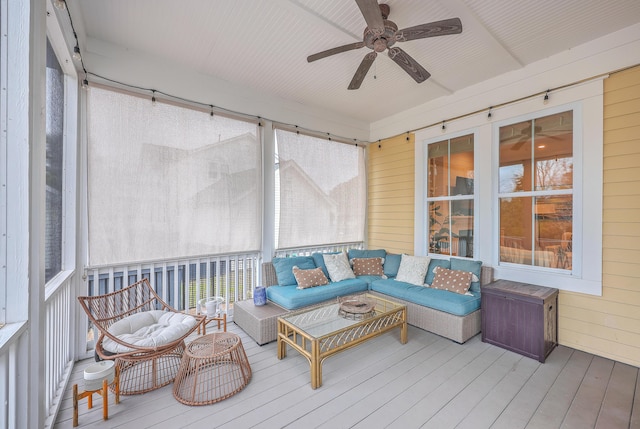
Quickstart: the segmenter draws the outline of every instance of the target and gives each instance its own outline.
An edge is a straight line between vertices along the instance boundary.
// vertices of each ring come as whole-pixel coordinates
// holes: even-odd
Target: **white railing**
[[[189,311],[195,308],[198,299],[213,296],[222,296],[227,304],[227,316],[230,321],[233,317],[233,302],[253,297],[253,290],[259,281],[260,269],[259,271],[260,253],[253,253],[218,256],[209,256],[186,259],[148,262],[135,264],[105,267],[86,268],[86,295],[93,296],[108,293],[118,290],[143,278],[148,278],[151,285],[165,302],[180,311]],[[93,349],[93,332],[87,324],[87,352]]]
[[[75,302],[72,284],[75,276],[71,275],[54,287],[47,287],[45,301],[45,403],[47,415],[46,427],[53,427],[52,419],[57,413],[63,393],[64,388],[72,371],[74,360],[73,346],[75,342],[73,338],[76,332],[75,325],[74,308]]]
[[[275,252],[275,257],[307,256],[308,256],[314,253],[319,253],[347,251],[350,249],[362,249],[364,244],[363,242],[351,242],[349,243],[342,243],[318,246],[277,249]]]

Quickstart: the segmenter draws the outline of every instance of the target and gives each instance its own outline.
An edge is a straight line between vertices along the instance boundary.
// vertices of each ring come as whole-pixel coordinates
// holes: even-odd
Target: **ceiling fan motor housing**
[[[384,31],[381,35],[377,35],[367,27],[365,29],[363,39],[365,46],[379,53],[384,51],[387,48],[392,46],[396,41],[395,35],[398,29],[397,25],[394,22],[384,19]]]

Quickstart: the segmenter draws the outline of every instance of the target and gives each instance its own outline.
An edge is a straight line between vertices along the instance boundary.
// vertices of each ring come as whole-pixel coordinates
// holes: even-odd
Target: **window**
[[[470,134],[428,144],[427,165],[428,244],[428,253],[452,256],[473,257],[474,207],[474,134]]]
[[[573,223],[573,111],[563,112],[506,125],[499,127],[499,221],[500,263],[509,263],[568,270],[572,270]]]
[[[64,143],[63,138],[65,105],[64,104],[64,74],[52,47],[47,38],[46,71],[46,179],[45,242],[45,281],[48,282],[62,270],[63,226],[63,171],[64,153],[63,149]]]
[[[364,241],[364,236],[366,193],[366,178],[364,156],[364,148],[351,144],[346,144],[278,129],[276,133],[278,164],[276,189],[278,193],[276,200],[280,206],[276,207],[277,249]]]

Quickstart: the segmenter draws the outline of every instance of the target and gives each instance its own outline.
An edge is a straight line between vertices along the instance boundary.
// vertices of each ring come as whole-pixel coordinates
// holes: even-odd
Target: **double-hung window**
[[[499,162],[498,179],[500,264],[506,263],[566,270],[572,270],[573,240],[573,173],[574,169],[573,146],[573,111],[569,110],[550,115],[504,125],[499,128]]]
[[[440,141],[429,144],[427,150],[427,184],[428,248],[429,254],[438,254],[452,256],[473,257],[474,217],[474,134],[469,134]]]

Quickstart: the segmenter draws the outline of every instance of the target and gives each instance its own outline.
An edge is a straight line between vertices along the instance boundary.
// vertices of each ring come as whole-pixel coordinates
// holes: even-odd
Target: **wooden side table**
[[[481,294],[482,324],[482,341],[487,342],[535,359],[542,363],[557,345],[558,289],[504,280],[499,280],[482,287]]]

